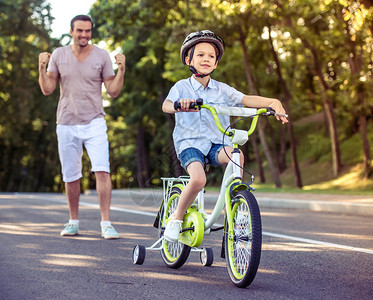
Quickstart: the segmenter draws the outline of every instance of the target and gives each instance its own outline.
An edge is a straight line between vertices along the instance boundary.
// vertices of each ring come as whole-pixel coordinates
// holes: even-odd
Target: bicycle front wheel
[[[262,227],[259,207],[253,194],[249,190],[239,191],[232,205],[232,209],[233,217],[232,224],[228,224],[230,221],[226,217],[225,232],[224,236],[225,240],[225,255],[228,272],[231,279],[236,286],[243,288],[251,284],[256,275],[260,260],[262,239]],[[228,228],[233,228],[230,235]]]
[[[191,248],[183,243],[177,242],[170,242],[164,239],[164,245],[161,251],[161,255],[164,262],[168,267],[176,269],[181,267],[186,261],[189,255]],[[166,220],[173,214],[177,207],[179,200],[181,192],[182,191],[180,185],[176,186],[173,186],[170,195],[168,202],[167,207],[164,207],[163,211],[166,215],[165,219],[162,215],[162,220]],[[165,224],[162,224],[162,227],[165,227]]]

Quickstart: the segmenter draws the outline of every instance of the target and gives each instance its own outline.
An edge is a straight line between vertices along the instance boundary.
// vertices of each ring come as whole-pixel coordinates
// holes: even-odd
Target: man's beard
[[[83,48],[87,47],[89,45],[88,41],[86,44],[83,44],[79,43],[78,45]]]
[[[89,39],[86,43],[82,44],[84,43],[79,40],[78,41],[78,46],[84,48],[89,45]]]

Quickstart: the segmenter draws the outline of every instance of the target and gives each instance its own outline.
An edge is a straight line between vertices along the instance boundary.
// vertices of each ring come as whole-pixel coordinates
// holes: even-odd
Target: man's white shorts
[[[63,181],[66,182],[72,182],[82,178],[82,166],[83,144],[86,149],[91,162],[91,172],[103,171],[109,173],[110,173],[109,153],[109,147],[106,122],[104,118],[99,118],[92,120],[89,124],[83,125],[57,125],[57,134],[59,155],[62,167]]]

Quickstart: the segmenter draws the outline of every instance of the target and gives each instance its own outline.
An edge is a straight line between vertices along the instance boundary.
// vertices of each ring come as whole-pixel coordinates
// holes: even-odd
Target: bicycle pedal
[[[185,228],[180,231],[180,232],[193,231],[194,233],[194,227],[188,227],[190,228]]]

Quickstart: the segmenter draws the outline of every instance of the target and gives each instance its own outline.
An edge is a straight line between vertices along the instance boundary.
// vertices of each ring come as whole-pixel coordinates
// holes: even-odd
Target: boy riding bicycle
[[[212,165],[224,165],[228,163],[229,159],[223,150],[222,139],[222,133],[217,129],[211,114],[205,110],[189,109],[190,104],[199,98],[203,99],[205,104],[225,106],[239,106],[243,105],[254,108],[271,107],[278,113],[286,114],[280,100],[258,96],[250,96],[242,93],[224,83],[219,82],[210,78],[210,74],[215,70],[224,52],[224,42],[222,38],[207,29],[203,31],[195,32],[188,35],[181,46],[181,59],[183,63],[189,66],[192,76],[177,82],[171,89],[162,106],[163,112],[172,114],[178,112],[175,117],[175,128],[173,134],[174,144],[179,161],[190,176],[190,180],[183,190],[181,194],[177,208],[167,225],[164,234],[165,239],[175,243],[178,239],[185,212],[194,201],[198,193],[206,185],[206,175],[204,169],[205,159]],[[224,128],[229,126],[229,116],[218,116]],[[233,148],[225,145],[226,152],[231,155]],[[277,117],[283,124],[289,121],[284,117]],[[180,109],[175,110],[174,105],[176,101],[180,102]],[[244,154],[240,153],[242,163]]]

